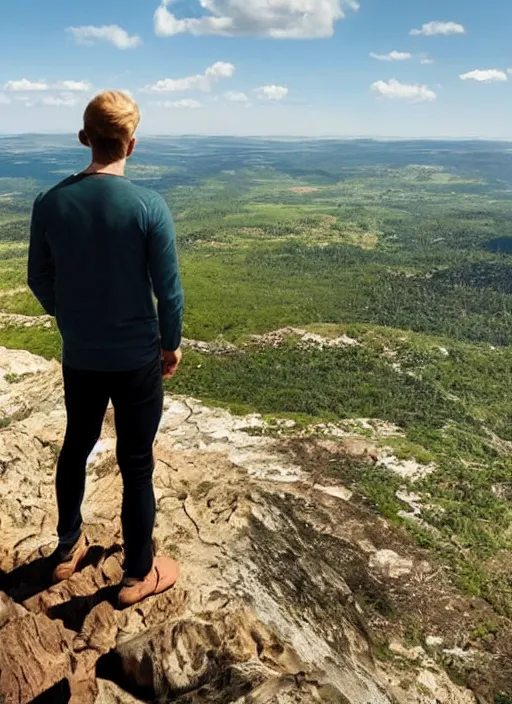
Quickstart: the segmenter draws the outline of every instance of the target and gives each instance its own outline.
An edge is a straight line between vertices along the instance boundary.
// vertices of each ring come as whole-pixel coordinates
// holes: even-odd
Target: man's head
[[[93,154],[93,160],[102,164],[107,164],[115,162],[130,156],[133,151],[135,144],[134,135],[140,120],[140,115],[137,103],[125,94],[118,91],[105,91],[94,98],[88,105],[84,114],[84,127],[79,134],[80,141],[83,145],[91,147]]]

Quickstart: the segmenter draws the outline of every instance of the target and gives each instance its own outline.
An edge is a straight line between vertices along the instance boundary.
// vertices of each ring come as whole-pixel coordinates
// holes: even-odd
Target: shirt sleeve
[[[149,270],[155,295],[157,299],[161,341],[161,345],[164,350],[171,351],[178,349],[181,343],[184,300],[177,253],[175,228],[169,208],[163,199],[159,195],[154,201],[149,213],[148,251],[149,255]]]
[[[44,194],[39,194],[33,206],[30,228],[30,240],[28,262],[28,285],[48,315],[55,315],[55,269],[53,260],[41,216],[41,201]]]

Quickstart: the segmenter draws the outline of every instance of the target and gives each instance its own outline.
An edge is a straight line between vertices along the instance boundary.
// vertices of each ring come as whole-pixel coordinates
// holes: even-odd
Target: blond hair
[[[104,91],[95,97],[88,105],[84,114],[84,131],[88,141],[95,154],[95,158],[108,162],[117,161],[126,157],[129,145],[134,135],[140,120],[140,113],[137,103],[127,95],[119,91]]]

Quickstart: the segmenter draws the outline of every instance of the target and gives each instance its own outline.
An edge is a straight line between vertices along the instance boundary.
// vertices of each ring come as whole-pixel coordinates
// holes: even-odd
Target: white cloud
[[[91,91],[93,87],[91,83],[87,81],[63,80],[56,83],[53,87],[64,91],[75,92],[86,92]]]
[[[163,0],[154,15],[154,27],[156,35],[164,37],[187,33],[198,35],[247,36],[269,37],[275,39],[296,38],[317,38],[333,36],[336,22],[344,18],[346,9],[358,10],[360,4],[355,0],[200,0],[200,5],[208,14],[199,17],[177,18],[167,7],[174,0]]]
[[[13,96],[13,100],[23,105],[28,108],[39,107],[43,106],[50,107],[73,107],[78,105],[79,101],[75,94],[68,92],[64,92],[57,95],[46,95],[40,96],[32,94],[30,95],[17,94]],[[7,102],[11,101],[7,95]],[[2,102],[0,93],[0,103]]]
[[[140,36],[136,35],[130,35],[123,29],[116,25],[92,26],[68,27],[66,31],[70,32],[78,44],[87,45],[92,45],[99,41],[109,42],[119,49],[123,50],[136,48],[142,44],[142,40]]]
[[[21,95],[17,95],[12,99],[15,101],[23,104],[25,107],[30,108],[34,107],[34,106],[38,105],[38,100],[34,98],[34,96]]]
[[[75,106],[78,102],[75,94],[88,92],[93,88],[92,84],[86,81],[64,80],[50,83],[43,80],[33,81],[24,78],[19,80],[11,80],[5,83],[4,90],[13,94],[13,100],[29,108],[38,106],[69,107]],[[12,101],[10,97],[4,94],[4,99],[0,99],[0,103],[6,104]],[[40,94],[46,94],[41,99]],[[57,91],[62,91],[57,95]]]
[[[432,101],[437,98],[437,94],[425,85],[413,84],[405,84],[401,83],[395,79],[392,79],[388,82],[382,81],[378,81],[372,84],[370,89],[373,93],[377,94],[386,99],[397,99],[406,100],[414,102]]]
[[[207,68],[204,74],[199,74],[179,79],[162,79],[151,85],[146,86],[145,90],[155,92],[180,92],[192,90],[210,91],[215,83],[223,79],[232,78],[236,69],[233,64],[224,62],[218,62]]]
[[[289,91],[287,87],[275,85],[266,85],[255,89],[255,93],[257,94],[259,98],[263,100],[274,101],[281,101],[288,95]]]
[[[42,81],[31,81],[25,78],[18,80],[11,80],[7,81],[4,85],[4,90],[16,92],[38,92],[45,91],[49,90],[50,86],[46,82]]]
[[[72,95],[64,94],[60,96],[46,96],[42,99],[41,104],[45,106],[56,107],[73,107],[78,104],[78,100]]]
[[[508,80],[508,76],[504,71],[495,69],[485,70],[478,69],[459,75],[460,79],[464,81],[471,80],[479,82],[503,82]]]
[[[423,65],[432,65],[434,62],[434,60],[427,55],[422,55],[420,60],[420,64]]]
[[[192,99],[184,99],[176,101],[159,101],[153,104],[160,107],[180,109],[199,109],[203,107],[203,103],[199,101]]]
[[[230,102],[237,103],[249,103],[249,98],[245,93],[241,92],[232,91],[228,91],[224,93],[225,99]]]
[[[453,22],[446,22],[432,21],[434,22],[424,23],[421,29],[412,29],[409,35],[416,36],[420,35],[429,36],[441,35],[444,36],[465,34],[466,31],[463,25]]]
[[[0,93],[0,105],[7,105],[11,103],[11,98],[3,93]]]
[[[377,54],[373,52],[370,53],[370,57],[379,61],[404,61],[412,59],[412,54],[407,52],[392,51],[387,54]]]

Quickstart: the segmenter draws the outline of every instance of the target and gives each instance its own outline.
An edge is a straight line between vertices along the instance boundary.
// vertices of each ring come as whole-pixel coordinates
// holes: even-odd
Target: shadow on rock
[[[32,700],[31,704],[68,704],[71,696],[69,684],[67,680],[62,680],[44,693]]]
[[[21,565],[8,573],[0,571],[0,589],[17,602],[22,602],[52,587],[52,574],[58,563],[58,555],[55,551],[48,555],[39,557],[32,561]],[[80,571],[89,566],[97,567],[102,559],[107,556],[106,551],[101,546],[92,546],[80,566]]]
[[[119,591],[119,586],[109,586],[101,589],[91,595],[83,596],[75,596],[65,602],[52,607],[48,610],[47,614],[50,618],[61,620],[66,628],[78,632],[82,629],[85,619],[95,606],[103,602],[108,602],[115,608],[117,605],[117,599]]]
[[[49,588],[52,584],[52,574],[57,564],[57,559],[55,553],[45,557],[41,557],[29,563],[21,565],[9,573],[2,572],[0,575],[0,590],[4,592],[16,601],[21,602]]]
[[[154,688],[139,686],[128,677],[125,670],[121,656],[116,651],[110,651],[99,659],[96,665],[96,675],[97,677],[114,683],[124,691],[128,692],[142,702],[154,702],[156,694]]]

